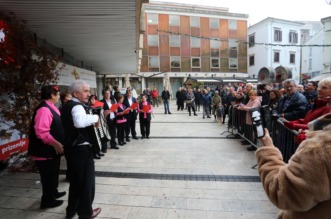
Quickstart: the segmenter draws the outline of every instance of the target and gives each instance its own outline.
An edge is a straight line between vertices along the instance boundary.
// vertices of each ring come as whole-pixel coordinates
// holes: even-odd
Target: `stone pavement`
[[[181,219],[185,218],[194,219],[231,219],[244,218],[261,219],[276,218],[278,210],[271,204],[264,192],[256,170],[252,168],[256,163],[254,152],[248,152],[245,146],[240,145],[240,139],[230,139],[225,136],[229,133],[220,134],[227,130],[226,125],[219,126],[213,119],[202,119],[202,112],[198,112],[198,116],[189,116],[187,111],[177,111],[174,100],[170,102],[172,115],[164,114],[163,105],[155,108],[154,116],[152,119],[150,139],[131,140],[131,142],[117,150],[111,150],[100,160],[95,160],[96,172],[96,193],[93,207],[101,207],[102,211],[97,218],[148,219]],[[3,173],[0,177],[0,215],[1,219],[65,218],[65,211],[68,195],[64,196],[65,204],[57,208],[44,210],[39,210],[41,191],[38,173],[19,173],[13,174]],[[69,184],[65,181],[65,175],[60,175],[59,191],[68,191]],[[60,169],[64,171],[66,167],[64,159]],[[139,125],[137,121],[137,132],[140,136]]]

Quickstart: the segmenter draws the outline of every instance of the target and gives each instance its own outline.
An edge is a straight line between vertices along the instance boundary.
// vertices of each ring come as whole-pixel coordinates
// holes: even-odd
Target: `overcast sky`
[[[296,21],[319,21],[323,18],[331,16],[331,5],[327,5],[326,0],[149,0],[151,1],[184,3],[186,4],[203,5],[225,7],[229,8],[229,12],[238,13],[249,14],[248,24],[252,25],[268,17],[273,17],[281,19]]]

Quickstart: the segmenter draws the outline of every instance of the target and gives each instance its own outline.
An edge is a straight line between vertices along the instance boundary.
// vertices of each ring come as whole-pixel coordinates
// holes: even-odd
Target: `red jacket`
[[[152,90],[151,93],[152,98],[157,98],[159,95],[157,90]]]
[[[326,102],[317,102],[316,108],[311,109],[306,115],[304,119],[302,119],[291,121],[287,123],[284,123],[285,126],[291,129],[297,130],[302,129],[307,130],[308,128],[307,124],[312,121],[328,113],[330,113],[331,108],[330,107]]]

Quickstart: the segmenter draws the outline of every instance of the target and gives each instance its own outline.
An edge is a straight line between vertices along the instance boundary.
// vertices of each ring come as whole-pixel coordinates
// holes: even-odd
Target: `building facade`
[[[229,13],[228,8],[218,8],[192,5],[168,3],[149,3],[144,6],[145,15],[144,20],[145,28],[145,32],[143,36],[143,44],[140,74],[145,76],[145,85],[150,87],[153,86],[162,87],[162,78],[166,72],[169,76],[174,90],[181,86],[187,77],[245,77],[247,74],[247,21],[248,15],[242,14]]]
[[[293,79],[299,82],[300,78],[300,71],[301,49],[300,45],[301,39],[301,28],[305,23],[291,21],[268,17],[256,24],[249,27],[248,30],[248,40],[249,44],[248,49],[248,73],[250,77],[257,77],[260,69],[263,68],[271,68],[275,69],[281,65],[290,71]]]
[[[170,80],[169,92],[176,91],[189,77],[196,78],[247,78],[247,24],[248,14],[230,13],[228,8],[203,6],[173,3],[154,2],[150,1],[148,4],[144,4],[142,10],[142,17],[141,21],[143,25],[144,33],[140,35],[140,47],[139,54],[138,73],[131,73],[129,79],[132,86],[136,89],[138,93],[147,87],[152,88],[156,87],[160,93],[168,80]],[[116,85],[123,87],[125,83],[125,74],[115,74],[102,79],[102,83]],[[213,87],[212,82],[209,86]]]

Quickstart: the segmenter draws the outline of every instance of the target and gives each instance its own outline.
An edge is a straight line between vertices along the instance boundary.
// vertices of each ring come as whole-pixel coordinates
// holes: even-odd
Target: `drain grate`
[[[231,175],[203,175],[171,174],[163,174],[141,173],[134,173],[118,172],[114,172],[96,171],[95,173],[96,177],[106,177],[123,178],[146,179],[169,180],[195,181],[213,181],[236,182],[260,182],[260,177],[258,176],[253,176]],[[65,174],[67,170],[60,170],[60,174]]]

